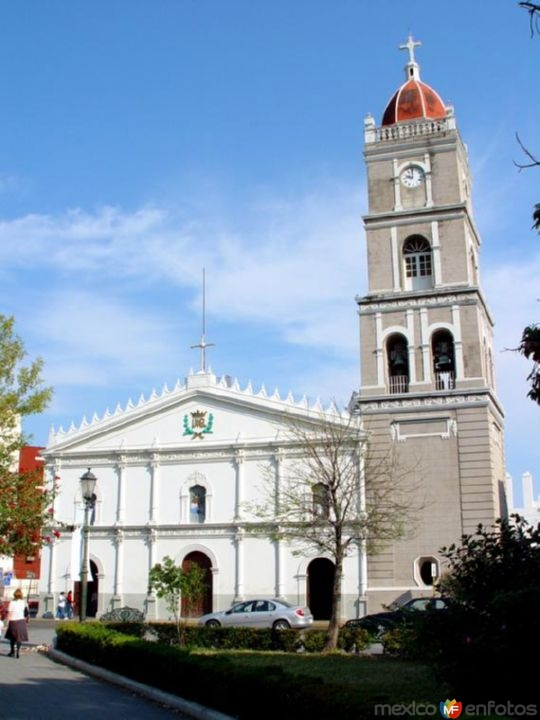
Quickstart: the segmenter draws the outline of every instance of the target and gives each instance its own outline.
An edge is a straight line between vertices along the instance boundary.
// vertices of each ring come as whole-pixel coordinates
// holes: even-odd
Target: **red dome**
[[[383,126],[405,121],[428,118],[433,119],[445,118],[446,114],[445,106],[440,97],[431,87],[417,79],[413,78],[404,83],[393,96],[385,109],[382,121]]]

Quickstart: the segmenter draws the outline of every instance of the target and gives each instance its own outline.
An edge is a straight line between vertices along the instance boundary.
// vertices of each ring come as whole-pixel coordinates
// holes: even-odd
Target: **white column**
[[[284,568],[284,548],[283,541],[278,537],[275,542],[276,579],[276,596],[279,598],[285,598]],[[275,505],[276,515],[279,515],[281,506],[281,494],[283,467],[283,455],[281,451],[274,456],[276,473],[275,486]]]
[[[113,603],[114,607],[122,605],[124,563],[124,534],[122,530],[116,529],[114,532],[115,556],[115,570],[113,594]]]
[[[377,385],[380,387],[384,386],[385,382],[384,354],[383,349],[383,338],[382,313],[377,312],[375,318],[376,339],[375,337],[376,346],[377,380]]]
[[[284,542],[278,537],[275,542],[276,558],[276,597],[281,598],[285,598],[284,564]]]
[[[50,612],[55,614],[56,606],[55,600],[56,586],[56,539],[51,529],[50,534],[50,542],[48,543],[49,557],[47,584],[47,592],[44,600],[45,604],[44,612]],[[57,494],[56,490],[60,480],[60,465],[58,461],[54,464],[47,467],[50,474],[50,479],[48,485],[53,492],[52,506],[53,510],[52,517],[56,518],[56,498]]]
[[[56,540],[53,535],[49,544],[48,543],[49,558],[47,582],[47,593],[45,599],[45,612],[52,612],[54,617],[56,608],[55,605],[55,599],[56,585],[55,581],[56,575],[56,554],[55,550]]]
[[[414,318],[414,314],[413,310],[406,310],[406,321],[408,337],[408,351],[409,373],[409,380],[411,384],[416,383],[416,369],[415,346]]]
[[[424,161],[426,181],[426,207],[432,207],[433,205],[432,179],[431,172],[430,156],[429,153],[425,153],[424,157]]]
[[[454,354],[456,379],[464,379],[465,375],[464,368],[463,350],[462,335],[460,317],[460,310],[458,305],[453,305],[451,310],[452,314],[452,320],[454,339]]]
[[[235,567],[235,601],[244,599],[244,533],[241,529],[238,529],[234,538],[236,552]]]
[[[148,549],[148,571],[157,563],[156,556],[157,558],[157,533],[155,529],[149,528],[145,539]],[[154,593],[148,593],[146,600],[146,617],[148,620],[153,619],[153,620],[157,619],[157,607],[156,598]]]
[[[235,454],[236,474],[235,502],[234,521],[237,522],[241,520],[242,512],[242,504],[244,499],[243,495],[244,489],[244,464],[245,454],[243,450],[237,450]]]
[[[422,370],[423,380],[430,383],[432,379],[431,374],[431,359],[429,339],[428,316],[427,308],[420,308],[420,324],[421,340],[422,362]]]
[[[365,614],[367,605],[368,571],[366,541],[365,533],[364,536],[360,541],[358,546],[359,552],[359,557],[358,570],[359,574],[358,583],[358,591],[359,595],[358,602],[358,607],[360,616]],[[365,462],[364,453],[360,452],[357,455],[359,484],[358,493],[358,505],[361,516],[365,516],[367,506],[366,501],[365,474]]]
[[[395,197],[395,210],[398,211],[403,209],[402,205],[401,196],[401,186],[399,180],[399,171],[398,160],[394,157],[393,164],[394,193]]]
[[[125,487],[126,465],[126,461],[124,456],[119,456],[116,467],[118,479],[117,508],[116,519],[116,525],[122,525],[125,521]]]
[[[152,457],[150,465],[151,473],[151,486],[150,501],[149,524],[159,524],[159,471],[160,467],[159,456],[156,452]]]
[[[434,284],[436,287],[442,284],[442,273],[441,266],[440,247],[438,227],[438,222],[434,220],[431,224],[432,242],[433,272],[434,280]]]
[[[391,243],[392,263],[393,285],[393,290],[398,292],[401,288],[401,254],[398,247],[397,229],[396,226],[391,226]]]

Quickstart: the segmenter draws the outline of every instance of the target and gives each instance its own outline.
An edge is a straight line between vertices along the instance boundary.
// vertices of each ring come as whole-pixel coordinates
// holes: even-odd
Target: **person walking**
[[[66,597],[64,592],[62,591],[59,595],[57,607],[56,616],[59,619],[65,619],[66,615]]]
[[[18,588],[14,592],[13,599],[9,604],[7,618],[8,624],[5,636],[10,642],[10,651],[7,656],[19,658],[20,649],[22,642],[28,641],[28,631],[27,626],[29,614],[29,610],[26,602],[23,598],[22,589]]]
[[[67,618],[70,619],[73,617],[73,597],[72,592],[73,591],[69,590],[66,597],[66,608]]]

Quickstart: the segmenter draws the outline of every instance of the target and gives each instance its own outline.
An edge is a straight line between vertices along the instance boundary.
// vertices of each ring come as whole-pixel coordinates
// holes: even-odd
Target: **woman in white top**
[[[8,656],[19,658],[19,653],[21,645],[23,641],[28,641],[28,632],[27,628],[28,614],[28,608],[20,588],[17,588],[14,593],[13,600],[9,603],[8,616],[7,614],[8,625],[5,638],[10,640],[10,644],[11,648]]]

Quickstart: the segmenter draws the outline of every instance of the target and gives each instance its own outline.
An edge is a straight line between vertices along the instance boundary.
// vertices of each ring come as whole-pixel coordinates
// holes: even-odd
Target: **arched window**
[[[435,382],[435,386],[437,390],[450,390],[455,388],[455,367],[454,344],[453,338],[450,332],[446,330],[441,330],[434,333],[432,337],[432,347],[433,371]]]
[[[206,515],[206,489],[200,485],[195,485],[189,488],[190,506],[190,522],[195,523],[204,523]]]
[[[422,235],[411,235],[405,242],[403,247],[404,267],[406,286],[407,290],[418,290],[428,288],[433,286],[432,270],[432,253],[430,244]]]
[[[313,514],[315,517],[328,518],[329,512],[329,498],[327,486],[322,483],[318,483],[312,486],[312,504]]]
[[[403,335],[395,334],[388,339],[387,346],[388,373],[390,394],[408,392],[409,381],[408,344],[407,340]]]

